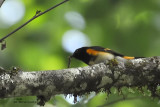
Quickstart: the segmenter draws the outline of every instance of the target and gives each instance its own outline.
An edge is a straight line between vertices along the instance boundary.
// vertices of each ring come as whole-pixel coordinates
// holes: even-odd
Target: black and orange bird
[[[144,58],[142,57],[132,57],[123,55],[116,52],[108,48],[104,48],[99,46],[93,46],[89,47],[83,47],[76,49],[74,53],[72,53],[74,54],[70,56],[69,61],[68,68],[70,64],[70,58],[75,58],[82,61],[87,64],[90,65],[96,64],[101,62],[105,62],[104,61],[113,59],[118,58],[126,60],[141,58]]]

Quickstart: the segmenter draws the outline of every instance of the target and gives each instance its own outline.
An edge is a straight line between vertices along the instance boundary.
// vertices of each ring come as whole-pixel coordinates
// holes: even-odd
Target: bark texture
[[[149,58],[143,58],[131,60],[124,61],[114,60],[107,61],[103,63],[97,64],[92,66],[73,68],[59,70],[39,71],[31,71],[25,72],[21,70],[19,70],[15,68],[11,70],[5,70],[2,68],[0,68],[0,98],[5,98],[25,96],[37,96],[40,101],[40,105],[42,105],[47,101],[49,100],[51,96],[53,96],[57,94],[65,94],[82,95],[93,91],[97,92],[103,89],[105,91],[109,91],[111,87],[115,87],[119,89],[120,88],[125,86],[130,87],[140,87],[147,86],[148,88],[154,96],[160,96],[157,92],[157,87],[159,83],[160,85],[160,57],[153,57]]]

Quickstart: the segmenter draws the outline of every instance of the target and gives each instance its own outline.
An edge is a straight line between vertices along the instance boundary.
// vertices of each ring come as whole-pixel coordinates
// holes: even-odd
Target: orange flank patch
[[[125,56],[122,58],[129,59],[134,59],[136,57]]]

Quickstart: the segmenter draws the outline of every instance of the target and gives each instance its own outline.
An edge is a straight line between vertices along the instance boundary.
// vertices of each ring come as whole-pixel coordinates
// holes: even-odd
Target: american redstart
[[[83,47],[76,49],[74,53],[69,58],[68,68],[69,68],[71,60],[71,58],[75,58],[84,62],[89,65],[91,65],[106,61],[106,60],[110,60],[116,58],[120,58],[125,60],[134,59],[141,58],[145,58],[143,57],[132,57],[123,55],[116,52],[108,48],[104,48],[99,46],[92,46],[90,47]]]

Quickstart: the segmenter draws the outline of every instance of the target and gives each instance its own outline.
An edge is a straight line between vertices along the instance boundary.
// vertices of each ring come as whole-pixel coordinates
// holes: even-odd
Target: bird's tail
[[[134,57],[135,59],[144,58],[146,57]]]

